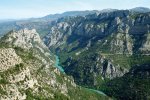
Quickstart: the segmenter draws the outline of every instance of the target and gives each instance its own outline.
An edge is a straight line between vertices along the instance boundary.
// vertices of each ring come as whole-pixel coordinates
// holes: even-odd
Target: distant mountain
[[[84,16],[89,14],[93,14],[99,12],[98,10],[88,11],[89,10],[85,11],[71,11],[65,12],[61,14],[51,14],[41,18],[44,19],[48,19],[46,20],[51,19],[51,20],[54,19],[52,20],[57,19],[62,17],[73,16]]]
[[[103,13],[116,11],[119,9],[115,9],[107,8],[109,9],[105,9],[98,11],[101,13]]]
[[[150,9],[145,7],[135,7],[137,8],[130,9],[130,11],[142,13],[150,12]]]
[[[78,11],[71,11],[65,12],[61,14],[51,14],[41,18],[33,18],[18,20],[0,20],[0,35],[2,35],[10,31],[11,30],[15,29],[16,30],[24,28],[32,29],[35,28],[38,32],[38,34],[39,32],[41,37],[42,37],[49,32],[51,26],[51,22],[63,17],[67,17],[71,16],[69,17],[78,16],[85,16],[91,14],[97,13],[97,14],[105,12],[110,12],[115,10],[117,9],[105,9],[101,11],[96,10]]]
[[[0,20],[0,23],[6,22],[15,21],[14,19],[7,19],[3,20]]]
[[[39,18],[33,18],[18,20],[10,20],[12,19],[6,20],[0,20],[0,36],[10,31],[11,30],[15,29],[16,30],[23,28],[27,28],[31,29],[35,28],[38,32],[39,34],[40,32],[40,36],[43,37],[48,33],[51,26],[51,22],[63,17],[83,16],[90,15],[91,15],[95,13],[98,14],[108,12],[108,13],[111,12],[118,10],[116,9],[105,9],[101,10],[94,10],[78,11],[71,11],[65,12],[61,14],[52,14]],[[140,12],[149,12],[150,10],[149,8],[139,7],[135,8],[134,8],[129,11]]]
[[[115,11],[118,9],[105,9],[101,10],[93,10],[79,11],[71,11],[65,12],[61,14],[51,14],[44,17],[41,19],[57,19],[62,17],[73,16],[85,16],[91,14],[97,13],[100,14],[98,13],[109,12]]]

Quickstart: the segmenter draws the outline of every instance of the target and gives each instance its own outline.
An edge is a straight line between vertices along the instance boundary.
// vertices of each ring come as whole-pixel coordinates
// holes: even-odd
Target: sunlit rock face
[[[11,31],[9,35],[7,40],[5,41],[9,42],[14,44],[13,45],[27,49],[31,49],[29,48],[33,47],[33,43],[41,43],[39,44],[43,45],[45,44],[42,44],[42,42],[39,35],[38,34],[35,29],[29,30],[25,28],[26,29],[24,29],[17,31]]]
[[[139,14],[134,13],[129,11],[130,10],[119,10],[121,11],[108,12],[99,14],[94,16],[90,15],[83,17],[82,16],[62,18],[55,22],[55,23],[51,28],[49,34],[46,35],[44,39],[45,44],[49,47],[62,49],[63,45],[69,44],[70,45],[76,41],[80,42],[79,45],[85,44],[81,42],[83,42],[82,40],[86,40],[84,41],[86,44],[87,43],[92,40],[96,42],[97,41],[101,41],[101,42],[106,44],[107,46],[109,43],[109,48],[111,52],[124,54],[124,53],[133,55],[131,54],[135,53],[140,52],[144,54],[147,49],[149,52],[149,41],[149,34],[150,26],[149,28],[150,20],[150,15],[149,13]],[[105,44],[104,47],[106,47]]]
[[[0,48],[0,72],[4,71],[10,68],[15,66],[16,64],[20,64],[22,61],[22,59],[18,56],[13,48],[10,48],[6,49],[2,48],[1,50]]]

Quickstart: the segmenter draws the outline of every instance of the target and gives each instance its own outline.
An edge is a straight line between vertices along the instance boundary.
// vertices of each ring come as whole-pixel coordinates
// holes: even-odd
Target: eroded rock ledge
[[[19,64],[23,61],[22,60],[16,53],[15,50],[11,48],[6,48],[8,49],[2,48],[4,49],[0,49],[0,72],[4,71],[10,68],[11,67],[16,66],[14,65]]]

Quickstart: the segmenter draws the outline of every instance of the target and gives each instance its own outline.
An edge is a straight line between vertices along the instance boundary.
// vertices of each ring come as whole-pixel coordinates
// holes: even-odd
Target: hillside
[[[67,100],[84,100],[82,99],[91,100],[108,99],[108,97],[88,90],[81,87],[75,84],[73,79],[60,72],[54,65],[55,61],[55,57],[49,50],[45,45],[40,38],[39,34],[37,33],[35,29],[30,30],[26,29],[22,29],[18,31],[11,31],[5,35],[0,39],[0,100],[34,100]]]
[[[110,96],[114,97],[120,100],[149,100],[150,98],[150,83],[149,85],[150,79],[150,64],[143,64],[145,65],[135,66],[127,73],[122,77],[120,78],[116,78],[110,81],[109,80],[106,84],[102,84],[104,85],[100,88],[104,88],[102,90]]]

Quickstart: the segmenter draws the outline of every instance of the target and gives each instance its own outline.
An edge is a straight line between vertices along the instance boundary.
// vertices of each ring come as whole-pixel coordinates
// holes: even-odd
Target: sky
[[[14,19],[31,18],[35,18],[40,17],[51,14],[61,13],[67,11],[72,11],[89,10],[100,10],[109,8],[118,9],[128,9],[136,7],[146,7],[150,8],[150,0],[0,0],[0,20],[3,19]]]

